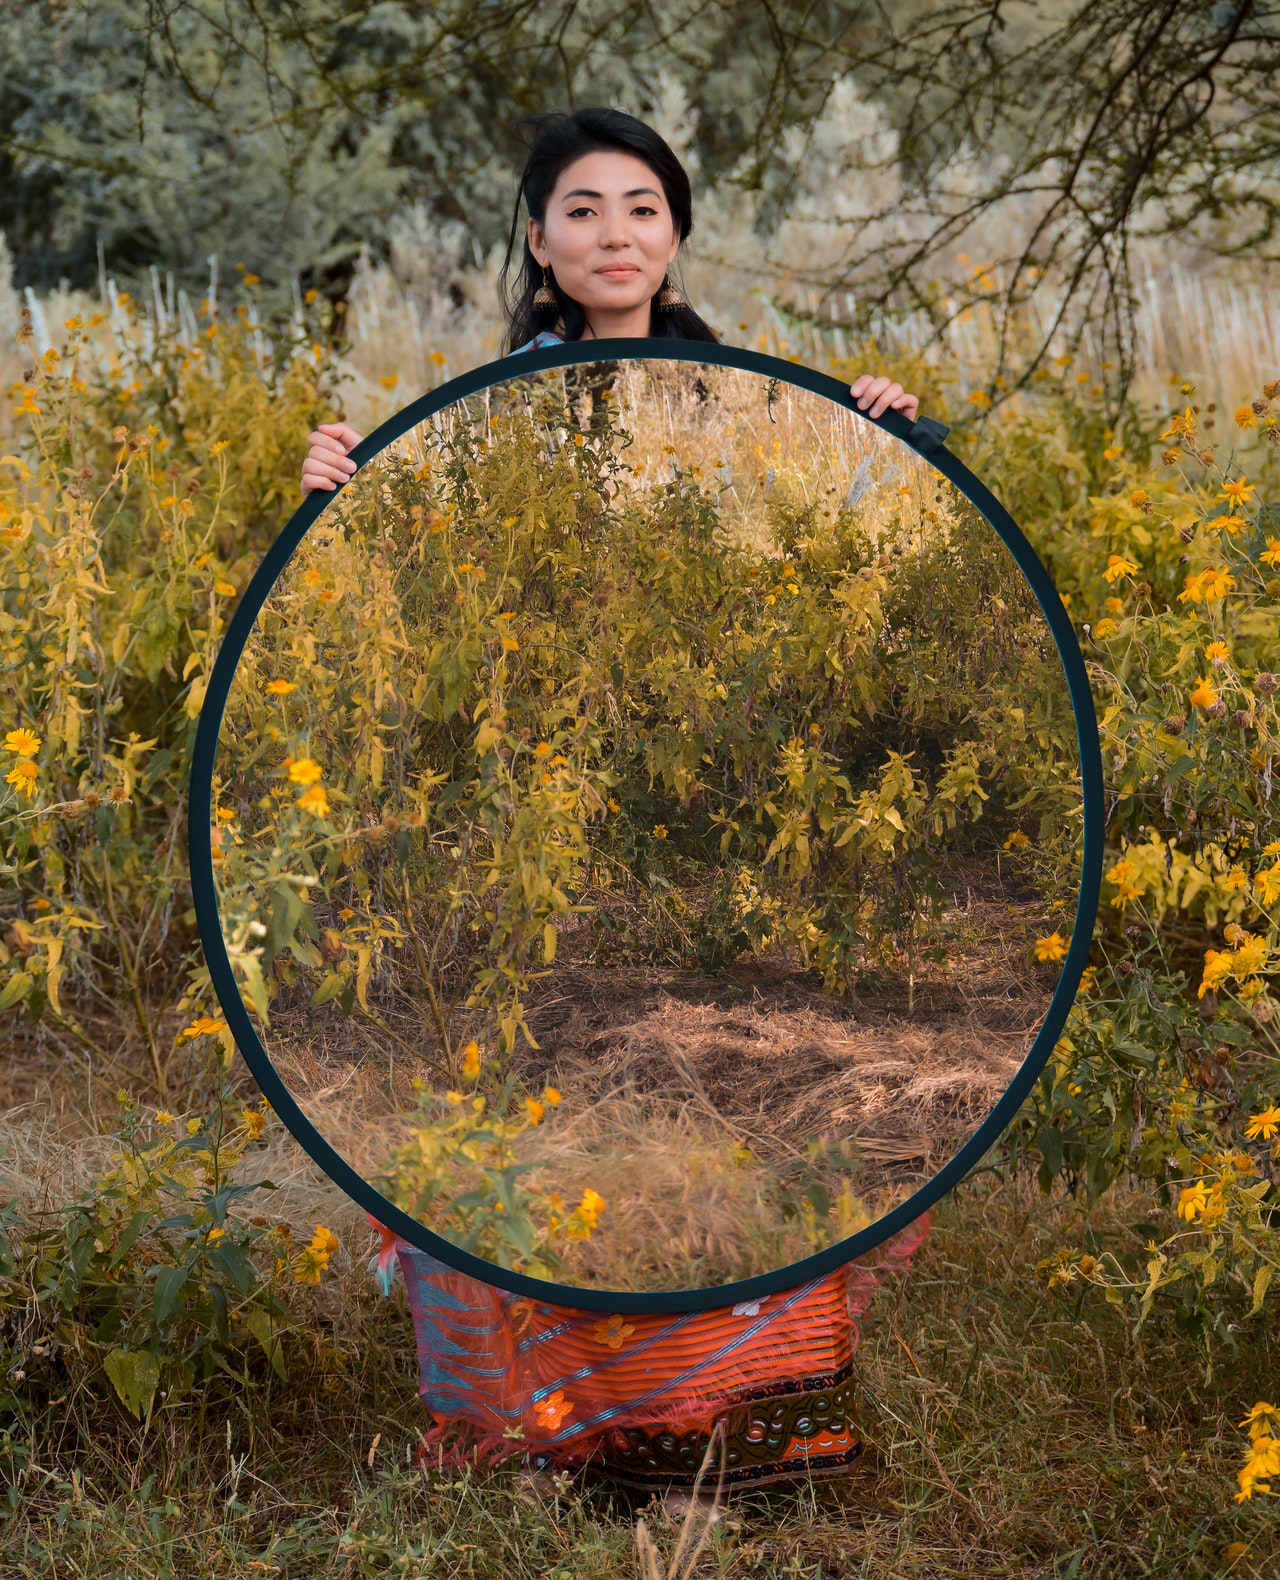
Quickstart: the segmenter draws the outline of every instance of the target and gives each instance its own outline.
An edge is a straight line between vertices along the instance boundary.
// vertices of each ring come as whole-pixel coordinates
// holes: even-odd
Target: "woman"
[[[675,155],[658,133],[631,116],[612,109],[586,109],[542,119],[522,177],[502,277],[507,322],[506,352],[583,339],[625,337],[712,341],[718,338],[670,279],[679,249],[693,229],[690,181]],[[347,454],[363,437],[346,423],[321,424],[309,437],[310,449],[302,469],[302,494],[335,488],[357,470]],[[876,418],[890,408],[915,421],[919,399],[887,377],[863,374],[850,387],[859,409]],[[523,255],[513,282],[512,265],[521,204],[528,208]]]
[[[861,1448],[852,1423],[852,1370],[858,1318],[886,1269],[905,1267],[928,1228],[923,1219],[884,1248],[874,1265],[854,1264],[781,1293],[733,1307],[672,1316],[604,1315],[514,1297],[452,1270],[383,1230],[382,1272],[388,1288],[394,1258],[405,1274],[418,1342],[421,1394],[441,1443],[465,1425],[472,1446],[500,1454],[519,1439],[531,1465],[568,1469],[591,1465],[633,1486],[669,1489],[692,1485],[715,1427],[723,1422],[724,1480],[751,1484],[846,1467]],[[669,146],[648,126],[616,110],[587,109],[542,120],[522,178],[502,277],[509,353],[568,340],[625,337],[714,341],[717,337],[671,280],[679,249],[692,228],[690,181]],[[361,435],[336,422],[313,432],[302,480],[304,494],[343,483],[356,469],[347,454]],[[862,376],[850,387],[860,409],[875,417],[891,407],[914,420],[919,402],[887,377]],[[522,260],[511,278],[522,201],[528,211]]]

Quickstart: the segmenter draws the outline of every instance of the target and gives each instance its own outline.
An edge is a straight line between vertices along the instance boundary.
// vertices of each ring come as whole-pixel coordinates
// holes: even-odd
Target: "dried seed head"
[[[1195,526],[1188,525],[1179,529],[1179,537],[1183,543],[1187,543],[1191,541],[1195,534]]]
[[[1266,414],[1269,410],[1269,401],[1265,400],[1256,400],[1251,403],[1251,408],[1255,414],[1261,416]]]
[[[1269,400],[1277,398],[1280,394],[1280,380],[1276,380],[1268,383],[1263,386],[1263,395]]]
[[[1176,448],[1168,448],[1162,452],[1161,459],[1163,464],[1167,466],[1175,464],[1180,459],[1181,451]]]
[[[1181,734],[1187,724],[1184,716],[1175,714],[1165,719],[1162,726],[1163,730],[1170,735],[1175,737]]]
[[[1208,707],[1204,710],[1206,717],[1213,719],[1220,719],[1226,715],[1227,709],[1225,702],[1219,700]]]
[[[1255,676],[1254,686],[1256,691],[1263,695],[1270,696],[1276,692],[1280,683],[1274,673],[1262,671]]]
[[[1186,554],[1179,555],[1178,564],[1180,565],[1184,565],[1190,562],[1190,555]]]
[[[1207,466],[1213,464],[1215,457],[1214,452],[1208,448],[1204,448],[1198,452],[1198,459]]]
[[[1253,726],[1253,716],[1249,710],[1235,710],[1231,715],[1230,721],[1233,726],[1243,729]]]

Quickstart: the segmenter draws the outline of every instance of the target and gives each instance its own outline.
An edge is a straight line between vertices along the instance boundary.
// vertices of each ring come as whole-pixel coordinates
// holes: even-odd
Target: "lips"
[[[603,268],[595,272],[605,278],[620,279],[627,279],[637,275],[641,272],[638,267],[628,266],[615,266],[607,268]]]

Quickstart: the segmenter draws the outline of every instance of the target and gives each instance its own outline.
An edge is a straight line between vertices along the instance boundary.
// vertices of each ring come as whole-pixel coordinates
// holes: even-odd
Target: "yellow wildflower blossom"
[[[288,761],[287,772],[290,782],[302,786],[309,786],[317,784],[323,776],[323,770],[320,764],[309,757]]]
[[[1251,1117],[1245,1126],[1245,1133],[1248,1138],[1254,1140],[1270,1140],[1280,1127],[1280,1107],[1272,1105]]]
[[[1210,950],[1205,951],[1205,965],[1201,981],[1197,993],[1197,998],[1203,998],[1207,992],[1215,991],[1225,983],[1233,973],[1233,955],[1228,951]]]
[[[1107,566],[1102,573],[1105,580],[1109,583],[1113,583],[1123,577],[1134,575],[1138,569],[1137,564],[1119,555],[1113,554],[1108,557]]]
[[[1190,701],[1192,706],[1203,710],[1211,707],[1219,701],[1219,697],[1210,680],[1205,677],[1200,677],[1196,686],[1190,694]]]
[[[1216,666],[1225,664],[1229,656],[1229,649],[1225,642],[1218,640],[1209,644],[1205,651],[1205,656],[1208,661]]]
[[[1250,405],[1241,405],[1234,413],[1234,420],[1237,426],[1243,429],[1251,429],[1256,428],[1257,418]]]
[[[268,695],[286,695],[294,691],[298,688],[295,683],[282,679],[273,679],[267,683],[265,690]]]
[[[1263,905],[1268,906],[1275,904],[1280,898],[1280,861],[1277,861],[1272,867],[1255,875],[1254,884]]]
[[[1197,1181],[1193,1185],[1180,1189],[1176,1215],[1187,1222],[1193,1222],[1197,1216],[1203,1213],[1208,1199],[1208,1191],[1204,1181]]]
[[[227,1029],[227,1023],[223,1018],[205,1015],[200,1017],[181,1031],[178,1036],[183,1039],[193,1039],[197,1037],[213,1035],[219,1035]]]
[[[1248,483],[1243,476],[1239,479],[1225,483],[1219,491],[1219,497],[1229,500],[1233,506],[1247,503],[1255,490],[1255,486]]]
[[[22,759],[5,776],[5,781],[29,798],[34,798],[39,771],[37,765],[28,759]]]
[[[1034,947],[1035,958],[1039,961],[1046,962],[1055,962],[1065,958],[1067,951],[1067,946],[1061,935],[1057,930],[1048,936],[1037,940]]]
[[[1267,547],[1260,555],[1261,561],[1273,567],[1280,568],[1280,539],[1273,538],[1268,540]]]
[[[478,1078],[481,1068],[481,1060],[479,1044],[473,1039],[465,1046],[463,1053],[462,1074],[465,1079],[473,1081]]]
[[[7,732],[4,738],[4,748],[22,758],[33,757],[42,743],[42,738],[25,728],[20,727]]]
[[[318,817],[325,816],[329,810],[329,804],[326,791],[323,786],[317,784],[308,789],[297,800],[296,804],[301,810]]]

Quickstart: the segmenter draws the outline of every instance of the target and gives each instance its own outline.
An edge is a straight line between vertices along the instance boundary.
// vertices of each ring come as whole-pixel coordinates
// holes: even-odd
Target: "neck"
[[[651,305],[647,300],[634,307],[616,310],[602,309],[584,310],[586,325],[583,338],[599,339],[608,338],[649,338],[651,326]]]

